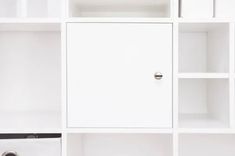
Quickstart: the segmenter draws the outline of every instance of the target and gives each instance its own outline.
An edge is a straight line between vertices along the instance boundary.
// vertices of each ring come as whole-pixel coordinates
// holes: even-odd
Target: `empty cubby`
[[[70,156],[111,156],[109,155],[118,156],[154,156],[158,155],[163,156],[172,156],[172,136],[169,134],[135,134],[137,133],[129,134],[124,134],[102,133],[96,134],[92,133],[86,134],[78,134],[72,133],[74,134],[68,134],[67,139],[67,155]]]
[[[179,82],[179,126],[183,128],[218,128],[229,127],[229,80],[225,79],[180,79]]]
[[[60,113],[61,104],[60,106],[61,90],[60,51],[60,24],[0,24],[0,74],[1,72],[0,81],[0,124],[0,130],[11,129],[17,130],[37,129],[52,129],[60,127]]]
[[[170,17],[170,0],[137,0],[139,1],[133,0],[69,0],[69,13],[71,17]]]
[[[235,135],[233,134],[180,134],[179,137],[179,156],[205,156],[210,156],[208,155],[215,156],[220,156],[224,155],[229,156],[234,156],[235,154],[235,147],[234,149],[235,141]]]
[[[229,24],[225,23],[181,23],[179,26],[179,73],[192,73],[196,72],[197,73],[225,73],[229,71]]]

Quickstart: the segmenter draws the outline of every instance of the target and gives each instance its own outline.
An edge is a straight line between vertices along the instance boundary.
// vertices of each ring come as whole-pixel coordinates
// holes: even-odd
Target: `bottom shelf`
[[[228,127],[228,124],[223,122],[218,119],[216,119],[211,116],[207,114],[180,114],[179,117],[179,127],[182,128],[202,128],[200,127],[207,128],[224,128]]]
[[[23,112],[17,111],[19,112],[1,112],[0,115],[0,121],[1,125],[0,127],[0,131],[7,132],[14,132],[29,131],[31,132],[36,131],[58,131],[58,130],[61,126],[61,117],[59,112],[51,111],[42,112],[36,111],[26,111],[28,112],[22,111]]]
[[[68,134],[67,141],[67,149],[68,151],[67,156],[124,156],[172,156],[172,136],[169,134],[110,134],[106,133],[104,134]]]

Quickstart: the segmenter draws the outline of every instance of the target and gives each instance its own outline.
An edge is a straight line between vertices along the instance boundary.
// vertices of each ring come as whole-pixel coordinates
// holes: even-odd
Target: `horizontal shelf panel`
[[[46,23],[44,24],[49,23],[60,23],[63,21],[59,18],[0,18],[0,23]]]
[[[110,23],[114,22],[133,23],[131,22],[136,23],[140,22],[149,23],[173,23],[173,19],[169,18],[112,18],[106,17],[108,18],[102,17],[104,18],[100,17],[96,18],[83,17],[79,18],[80,17],[76,18],[77,17],[73,18],[70,18],[66,19],[66,22],[103,22],[105,23],[112,22]]]
[[[234,20],[226,18],[204,18],[206,19],[202,18],[203,19],[195,18],[177,18],[176,21],[180,23],[229,23],[234,22]]]
[[[131,128],[130,129],[126,128],[67,128],[66,131],[68,133],[154,133],[159,134],[157,133],[162,134],[169,134],[173,133],[173,129],[153,129]]]
[[[189,78],[226,78],[224,79],[229,78],[229,74],[227,73],[179,73],[178,76],[178,78],[186,78],[184,79]]]
[[[216,129],[206,128],[201,129],[195,128],[179,128],[178,131],[178,133],[185,134],[235,134],[235,129],[227,128]]]
[[[4,31],[2,32],[9,31],[27,31],[25,32],[29,31],[42,32],[58,32],[58,34],[61,28],[60,24],[52,23],[0,23],[0,31]]]

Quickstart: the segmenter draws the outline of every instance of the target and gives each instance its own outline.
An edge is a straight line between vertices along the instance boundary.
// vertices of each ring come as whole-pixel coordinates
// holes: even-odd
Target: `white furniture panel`
[[[70,14],[71,17],[170,17],[170,9],[171,5],[170,0],[69,0],[69,4]]]
[[[106,23],[67,23],[67,30],[68,78],[68,126],[71,127],[161,127],[172,127],[172,24],[150,24]],[[157,80],[153,77],[156,72],[161,72],[163,76],[162,80]]]
[[[184,18],[212,18],[214,15],[214,0],[179,0],[180,2],[180,16]]]
[[[179,82],[179,126],[185,128],[216,128],[229,127],[229,84],[227,79],[180,79]]]
[[[216,0],[216,17],[221,18],[231,18],[235,19],[235,1],[233,0]]]
[[[184,73],[195,73],[193,72],[202,73],[206,72],[211,73],[224,73],[229,71],[229,50],[230,46],[229,41],[230,37],[229,30],[229,24],[225,23],[202,23],[198,24],[188,23],[183,23],[179,25],[179,72]]]
[[[172,136],[168,134],[68,134],[67,143],[67,148],[68,150],[67,155],[70,156],[111,156],[109,155],[116,156],[124,155],[131,156],[158,156],[156,155],[163,156],[172,156]]]
[[[15,130],[48,129],[60,127],[61,123],[60,115],[61,99],[61,90],[60,51],[60,30],[59,25],[55,24],[0,24],[0,74],[1,72],[0,81],[0,124],[0,130]]]
[[[179,137],[179,156],[210,156],[208,155],[215,156],[220,156],[224,155],[229,156],[234,156],[235,154],[235,150],[234,146],[235,142],[235,135],[233,134],[181,134]]]

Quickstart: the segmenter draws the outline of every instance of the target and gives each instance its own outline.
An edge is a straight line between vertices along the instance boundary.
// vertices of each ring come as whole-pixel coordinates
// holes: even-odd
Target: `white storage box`
[[[0,139],[0,155],[4,155],[4,152],[6,156],[8,155],[15,156],[13,155],[20,156],[60,156],[61,154],[61,143],[60,138],[43,138],[39,139]],[[10,152],[11,153],[12,151],[12,154],[6,154]]]
[[[212,18],[214,15],[214,0],[180,0],[180,16],[184,18]]]

